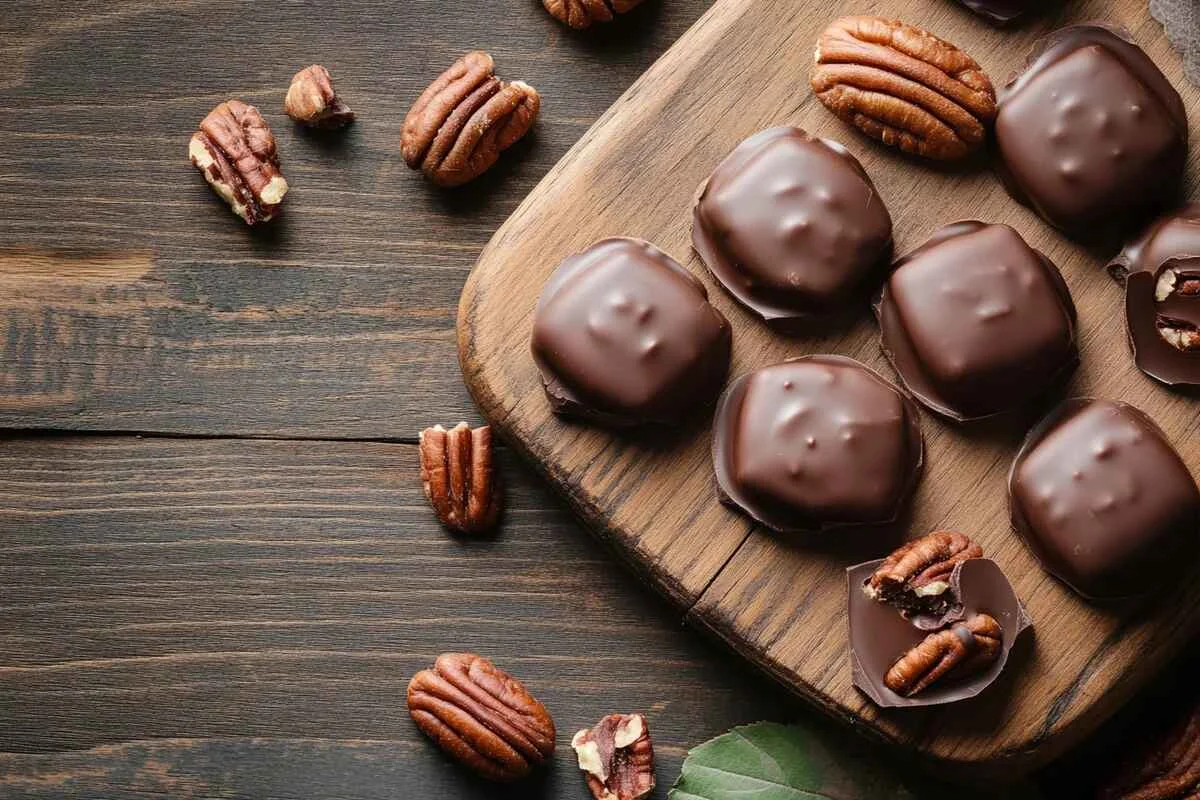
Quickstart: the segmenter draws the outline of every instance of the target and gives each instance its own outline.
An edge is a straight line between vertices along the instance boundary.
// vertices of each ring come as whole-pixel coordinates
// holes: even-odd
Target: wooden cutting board
[[[758,528],[717,501],[710,461],[710,431],[704,422],[664,443],[563,422],[551,415],[529,352],[530,317],[543,282],[561,259],[606,235],[645,237],[673,255],[708,285],[714,302],[735,327],[732,376],[803,353],[840,353],[893,375],[880,353],[874,321],[865,306],[855,325],[808,338],[780,338],[750,318],[711,279],[690,248],[691,203],[698,185],[737,142],[763,127],[788,123],[845,143],[869,171],[894,218],[898,253],[915,246],[945,222],[966,218],[1008,223],[1061,267],[1079,309],[1082,363],[1070,393],[1123,399],[1145,410],[1161,424],[1195,474],[1200,474],[1199,404],[1164,390],[1136,371],[1125,343],[1121,289],[1104,274],[1102,256],[1068,242],[1013,200],[986,169],[943,169],[908,159],[862,137],[833,118],[814,98],[807,84],[816,37],[829,20],[848,13],[877,13],[897,16],[959,44],[986,68],[998,85],[1019,68],[1036,37],[1067,22],[1101,19],[1126,26],[1193,107],[1200,92],[1183,78],[1181,64],[1142,0],[1084,0],[1013,31],[996,30],[949,0],[717,0],[712,9],[616,103],[536,188],[486,247],[463,292],[459,318],[460,354],[466,380],[487,418],[558,488],[584,520],[645,578],[685,611],[688,622],[711,632],[775,679],[830,714],[911,750],[973,769],[1012,775],[1049,760],[1088,733],[1152,677],[1200,628],[1200,569],[1139,608],[1111,611],[1088,605],[1043,572],[1009,528],[1005,471],[1032,417],[964,431],[923,415],[928,464],[915,503],[910,535],[951,527],[974,535],[1008,573],[1035,622],[1034,636],[1018,647],[1002,679],[977,699],[948,707],[882,712],[853,687],[846,647],[845,566],[885,554],[892,543],[854,536],[819,547],[797,545]],[[1194,147],[1189,172],[1190,189],[1200,149]]]

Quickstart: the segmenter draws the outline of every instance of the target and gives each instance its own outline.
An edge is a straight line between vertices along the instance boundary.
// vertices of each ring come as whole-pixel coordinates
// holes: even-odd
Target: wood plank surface
[[[737,141],[766,126],[790,123],[846,143],[871,174],[895,221],[898,253],[912,248],[941,224],[966,217],[1008,223],[1061,267],[1079,310],[1083,364],[1069,391],[1124,399],[1150,412],[1180,449],[1193,472],[1200,472],[1200,432],[1195,403],[1156,387],[1135,369],[1125,343],[1120,289],[1105,276],[1099,256],[1066,241],[1008,196],[988,169],[932,168],[875,145],[838,122],[813,97],[807,86],[813,44],[823,26],[840,14],[883,12],[929,29],[966,48],[999,82],[1018,68],[1036,37],[1069,21],[1101,19],[1127,26],[1193,107],[1200,93],[1183,79],[1181,65],[1142,2],[1075,2],[1016,31],[998,31],[944,0],[797,2],[793,0],[722,0],[616,103],[532,193],[486,248],[465,289],[460,310],[460,344],[465,376],[486,415],[563,493],[592,526],[701,624],[797,693],[838,717],[937,759],[1013,774],[1043,763],[1082,738],[1158,671],[1200,628],[1200,568],[1149,604],[1115,613],[1090,607],[1042,572],[1008,527],[1004,480],[1014,450],[1034,416],[963,430],[923,417],[928,464],[909,529],[914,535],[945,526],[968,531],[1004,566],[1036,621],[1036,636],[1021,647],[1000,683],[976,701],[953,708],[882,714],[852,687],[844,636],[844,566],[886,554],[888,543],[859,539],[820,548],[799,546],[748,528],[745,518],[719,505],[711,477],[708,429],[701,425],[663,446],[562,422],[551,414],[527,348],[532,310],[543,282],[560,259],[607,235],[630,235],[652,240],[713,286],[690,248],[691,202],[698,185]],[[833,352],[856,357],[888,375],[873,321],[865,310],[854,326],[789,340],[771,335],[714,286],[709,294],[735,326],[733,375],[803,353]],[[1192,154],[1187,187],[1194,186],[1196,155]]]
[[[449,14],[443,0],[277,3],[201,0],[82,2],[78,0],[8,0],[0,13],[0,360],[0,426],[348,438],[412,438],[435,408],[448,419],[478,418],[457,372],[453,326],[460,286],[482,245],[519,200],[636,76],[708,6],[707,0],[653,1],[617,24],[589,35],[571,34],[534,1],[458,0]],[[544,110],[534,133],[486,176],[461,191],[436,191],[403,164],[398,145],[403,114],[425,85],[463,53],[476,47],[491,50],[503,77],[523,79],[542,90]],[[261,107],[277,136],[284,172],[293,187],[284,216],[259,232],[240,226],[186,160],[189,135],[213,105],[233,95]],[[308,136],[282,115],[282,98],[293,71],[315,61],[325,63],[360,119],[341,136]]]
[[[0,798],[171,797],[335,798],[586,797],[567,741],[573,731],[614,710],[645,710],[653,728],[662,781],[673,781],[687,747],[737,724],[788,713],[779,691],[679,625],[679,614],[648,594],[591,539],[580,534],[558,502],[507,455],[500,462],[509,484],[509,512],[499,537],[482,541],[453,538],[438,526],[420,491],[415,446],[355,443],[43,437],[0,442],[0,674]],[[559,752],[543,780],[501,793],[444,758],[415,730],[403,706],[406,681],[442,651],[466,648],[489,654],[519,677],[550,707],[559,728]]]

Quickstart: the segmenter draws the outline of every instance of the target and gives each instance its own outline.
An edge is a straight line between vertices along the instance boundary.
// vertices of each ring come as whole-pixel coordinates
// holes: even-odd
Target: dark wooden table
[[[459,379],[453,323],[460,285],[490,233],[628,84],[705,10],[706,0],[653,0],[621,22],[583,35],[548,19],[537,0],[371,0],[312,2],[6,0],[0,9],[0,423],[6,430],[0,462],[0,798],[162,797],[336,798],[585,797],[566,738],[611,710],[645,710],[653,721],[663,798],[688,747],[745,721],[814,717],[719,648],[680,627],[678,616],[629,576],[507,452],[501,454],[510,510],[499,538],[467,542],[444,534],[420,495],[415,434],[428,424],[480,420]],[[406,680],[443,650],[481,651],[523,678],[551,708],[560,728],[560,753],[542,781],[505,792],[475,781],[442,757],[415,731],[403,707]],[[543,92],[543,112],[535,134],[467,190],[437,192],[404,167],[398,151],[399,127],[408,105],[435,74],[472,47],[492,51],[503,76],[527,80]],[[259,105],[275,129],[291,192],[285,217],[261,231],[249,231],[224,208],[186,161],[187,138],[208,109],[231,96]],[[279,110],[290,74],[313,61],[327,65],[360,121],[341,136],[312,136],[294,128]]]

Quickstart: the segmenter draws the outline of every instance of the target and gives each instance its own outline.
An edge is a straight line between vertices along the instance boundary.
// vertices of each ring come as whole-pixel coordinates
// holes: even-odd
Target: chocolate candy
[[[1125,248],[1109,267],[1109,271],[1126,283],[1126,318],[1130,344],[1137,364],[1147,375],[1171,386],[1200,387],[1200,205],[1192,205],[1159,219]]]
[[[1002,25],[1015,21],[1024,15],[1044,8],[1051,0],[958,0],[964,5],[993,22]]]
[[[844,306],[852,298],[870,292],[891,258],[892,220],[869,178],[855,157],[837,142],[812,137],[795,127],[776,127],[758,133],[742,142],[717,168],[703,188],[694,210],[693,245],[716,279],[747,309],[777,329],[785,330],[808,315],[827,313]]]
[[[1067,288],[1056,267],[1008,226],[969,221],[950,224],[936,231],[928,242],[898,261],[876,305],[884,351],[904,383],[917,399],[936,413],[957,421],[971,420],[1018,408],[1069,377],[1078,360],[1075,338],[1075,310]]]
[[[1014,462],[1009,478],[1012,523],[1046,570],[1089,599],[1113,599],[1146,593],[1192,563],[1200,547],[1200,491],[1184,463],[1152,420],[1136,408],[1116,401],[1079,399],[1068,402],[1033,430]]]
[[[1005,668],[1011,650],[1021,635],[1032,623],[999,565],[987,558],[973,558],[955,566],[950,577],[948,591],[954,594],[956,614],[942,620],[934,630],[951,631],[980,614],[986,614],[1000,624],[1001,638],[999,654],[980,671],[960,670],[960,674],[953,673],[907,698],[885,686],[885,676],[895,663],[930,635],[930,627],[918,625],[902,616],[896,608],[872,598],[863,587],[884,560],[875,560],[847,569],[848,609],[853,683],[877,705],[883,707],[914,707],[945,704],[974,697],[991,685]],[[964,660],[962,667],[971,666]]]
[[[855,360],[829,354],[798,358],[757,370],[735,381],[721,397],[714,424],[713,463],[722,500],[776,531],[814,531],[833,527],[883,524],[894,521],[913,491],[922,469],[923,447],[916,407],[896,387]]]
[[[1063,29],[1049,36],[1032,56],[1029,67],[1000,92],[995,138],[1005,184],[1016,198],[1030,205],[1050,223],[1075,237],[1089,239],[1120,233],[1141,222],[1149,211],[1164,206],[1177,197],[1187,155],[1187,118],[1179,95],[1142,49],[1103,26],[1083,25]]]
[[[670,257],[647,242],[614,237],[600,242],[562,262],[545,285],[535,311],[531,351],[542,374],[545,390],[556,412],[614,426],[656,423],[673,424],[712,401],[728,370],[732,336],[728,322],[708,301],[704,285]]]

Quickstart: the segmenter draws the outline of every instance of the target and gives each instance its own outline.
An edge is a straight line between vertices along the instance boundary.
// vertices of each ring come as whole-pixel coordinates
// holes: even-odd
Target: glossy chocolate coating
[[[881,563],[882,559],[857,565],[847,570],[849,632],[853,683],[880,707],[913,707],[946,704],[976,696],[993,683],[1006,666],[1010,651],[1024,630],[1030,627],[1031,622],[1005,575],[993,560],[981,558],[964,562],[956,568],[952,578],[953,588],[961,598],[961,610],[957,619],[945,621],[947,625],[978,613],[985,613],[996,619],[1002,630],[1001,655],[988,669],[957,681],[939,683],[912,697],[904,697],[887,688],[883,681],[888,669],[903,654],[920,642],[930,633],[902,617],[894,608],[871,599],[862,590],[863,584]]]
[[[835,311],[857,296],[869,294],[886,267],[891,252],[892,226],[890,215],[858,160],[837,142],[812,137],[797,128],[780,127],[763,130],[742,142],[716,169],[703,188],[694,210],[693,246],[718,281],[745,307],[774,327],[783,328],[807,316]]]
[[[1152,420],[1136,408],[1116,401],[1077,399],[1065,404],[1032,432],[1014,462],[1009,478],[1012,523],[1046,570],[1089,599],[1113,599],[1144,594],[1193,563],[1200,550],[1200,491],[1184,463]]]
[[[834,527],[885,524],[895,519],[913,491],[922,469],[923,447],[916,408],[897,388],[859,362],[841,356],[817,355],[798,358],[757,370],[735,381],[721,398],[714,423],[713,463],[722,499],[777,531],[811,531]]]
[[[1045,39],[1024,72],[1000,91],[995,136],[1004,182],[1017,199],[1030,205],[1051,224],[1078,238],[1095,239],[1122,233],[1143,222],[1148,213],[1177,199],[1187,153],[1188,121],[1179,95],[1143,50],[1105,27],[1086,25],[1061,29]]]
[[[1075,311],[1067,288],[1055,266],[1007,226],[970,221],[954,223],[937,230],[928,242],[898,261],[876,305],[884,351],[909,391],[932,411],[957,421],[976,419],[1019,408],[1064,380],[1076,366]]]
[[[667,255],[646,242],[618,238],[604,240],[562,262],[543,288],[534,316],[532,352],[542,374],[546,392],[556,412],[616,426],[652,423],[677,424],[688,414],[710,403],[727,374],[731,347],[731,329],[724,317],[709,302],[703,284]]]
[[[1022,16],[1055,4],[1052,0],[959,0],[962,4],[993,22],[1002,25],[1015,21]]]
[[[1157,272],[1165,261],[1172,258],[1200,257],[1200,204],[1191,204],[1156,219],[1124,247],[1120,254],[1113,259],[1109,266],[1109,273],[1122,282],[1129,273],[1140,271]]]

